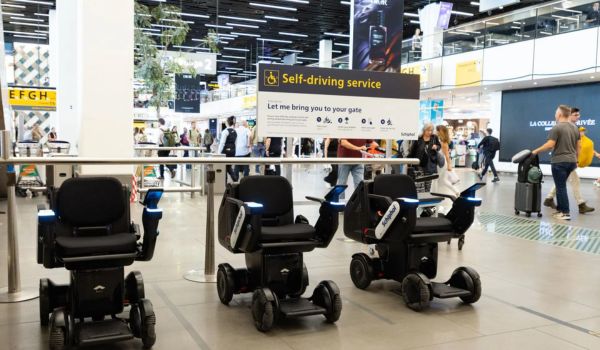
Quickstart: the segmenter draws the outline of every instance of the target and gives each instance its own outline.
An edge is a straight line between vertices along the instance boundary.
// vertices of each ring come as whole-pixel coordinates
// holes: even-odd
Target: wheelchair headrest
[[[125,196],[122,184],[116,178],[104,177],[72,178],[65,181],[61,186],[56,195],[56,211],[60,219],[74,226],[83,227],[105,226],[113,223],[122,218],[126,209],[124,197]]]
[[[244,178],[240,181],[238,189],[239,197],[238,199],[244,202],[255,202],[263,205],[263,216],[279,216],[287,214],[293,210],[293,200],[292,187],[286,178],[279,176],[250,176]]]
[[[389,197],[393,199],[403,197],[417,199],[417,191],[413,179],[406,175],[397,174],[383,174],[375,177],[373,184],[373,194],[385,196]]]

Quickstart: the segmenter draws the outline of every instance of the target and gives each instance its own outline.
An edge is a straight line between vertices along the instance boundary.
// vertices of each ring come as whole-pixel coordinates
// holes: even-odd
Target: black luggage
[[[533,154],[528,149],[515,155],[512,159],[513,163],[519,164],[518,169],[517,180],[515,192],[515,200],[514,204],[515,214],[518,215],[522,212],[524,212],[528,218],[533,213],[537,213],[537,217],[542,217],[541,208],[542,204],[541,195],[541,173],[539,170],[539,157]],[[540,173],[539,180],[530,178],[530,171]]]

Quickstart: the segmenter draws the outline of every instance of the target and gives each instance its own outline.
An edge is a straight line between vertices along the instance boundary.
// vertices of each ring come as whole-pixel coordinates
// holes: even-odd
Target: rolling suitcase
[[[518,164],[518,178],[515,190],[515,199],[514,204],[515,214],[518,215],[523,212],[530,218],[532,213],[537,213],[537,217],[542,217],[541,208],[542,201],[541,198],[541,172],[539,169],[539,159],[537,155],[533,155],[529,150],[524,150],[513,157],[512,162]],[[530,171],[537,173],[538,176],[531,178],[529,176]],[[535,171],[531,169],[535,167]]]

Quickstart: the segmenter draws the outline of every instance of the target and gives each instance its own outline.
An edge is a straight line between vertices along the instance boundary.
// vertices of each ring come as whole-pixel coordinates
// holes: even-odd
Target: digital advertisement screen
[[[352,69],[359,70],[386,71],[394,70],[399,72],[401,61],[404,4],[404,0],[353,0],[352,41]]]
[[[199,75],[181,74],[176,74],[175,77],[176,92],[175,107],[175,112],[186,113],[200,113],[201,87],[201,80]]]
[[[555,112],[558,106],[562,104],[580,108],[582,115],[578,126],[583,126],[587,129],[586,134],[594,143],[596,149],[600,149],[600,128],[596,120],[600,117],[600,105],[597,100],[600,95],[600,84],[585,84],[536,89],[507,91],[503,92],[501,117],[500,160],[510,162],[513,155],[524,149],[535,149],[547,141],[548,134],[555,122]],[[540,161],[544,163],[550,163],[550,153],[546,152],[540,155]],[[593,166],[600,166],[598,159],[594,158]]]

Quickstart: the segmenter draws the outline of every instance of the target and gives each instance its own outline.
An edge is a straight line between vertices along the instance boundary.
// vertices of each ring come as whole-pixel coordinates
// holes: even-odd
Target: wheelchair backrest
[[[103,235],[117,233],[129,233],[130,213],[128,191],[117,179],[109,177],[83,177],[69,179],[62,184],[60,189],[51,191],[51,206],[58,218],[57,234],[69,234],[78,236]]]
[[[408,175],[394,174],[383,174],[375,177],[373,184],[373,194],[390,197],[391,199],[402,198],[410,198],[417,199],[417,190],[414,182]]]
[[[264,226],[278,226],[292,224],[294,223],[293,203],[293,198],[292,187],[286,178],[279,176],[249,176],[242,179],[239,184],[237,191],[238,199],[244,202],[255,202],[263,205],[263,210],[262,217]]]

